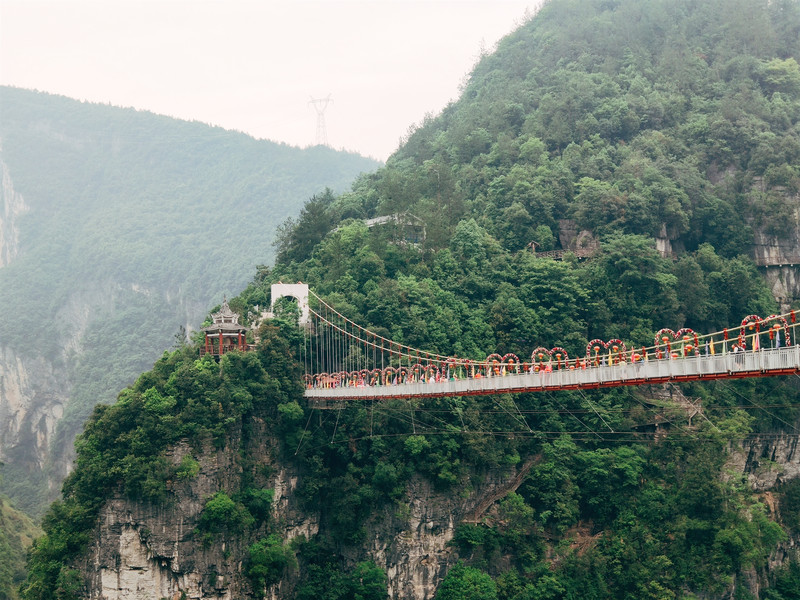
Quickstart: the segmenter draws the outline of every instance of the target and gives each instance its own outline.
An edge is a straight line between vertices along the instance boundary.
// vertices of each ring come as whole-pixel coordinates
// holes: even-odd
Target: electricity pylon
[[[327,97],[319,99],[311,98],[310,102],[314,107],[317,113],[316,145],[328,146],[327,134],[324,113],[328,105],[333,102],[330,93]]]

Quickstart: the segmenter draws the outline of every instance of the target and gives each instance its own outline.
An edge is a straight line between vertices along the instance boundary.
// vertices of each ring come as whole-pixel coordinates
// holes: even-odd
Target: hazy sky
[[[324,114],[329,145],[385,160],[411,125],[422,121],[426,113],[436,114],[459,94],[459,86],[479,56],[523,21],[527,8],[532,12],[540,0],[387,0],[353,1],[329,0],[199,0],[0,0],[0,84],[56,93],[79,99],[141,109],[243,131],[254,136],[304,147],[317,143],[317,114],[310,98],[332,98]]]

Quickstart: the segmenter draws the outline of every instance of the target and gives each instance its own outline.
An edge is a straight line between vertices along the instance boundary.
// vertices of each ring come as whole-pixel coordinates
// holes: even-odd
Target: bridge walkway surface
[[[579,368],[473,378],[452,379],[435,382],[419,382],[353,387],[308,387],[304,393],[305,398],[319,400],[370,400],[400,398],[416,398],[475,395],[584,389],[703,380],[747,378],[796,374],[800,371],[800,345],[781,348],[712,355],[699,355],[669,359],[650,360]]]

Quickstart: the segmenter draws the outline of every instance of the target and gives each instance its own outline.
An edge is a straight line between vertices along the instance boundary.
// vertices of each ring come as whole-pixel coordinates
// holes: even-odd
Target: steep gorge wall
[[[59,294],[42,292],[46,307],[51,296],[60,297],[59,304],[48,308],[52,314],[47,316],[59,327],[48,329],[42,336],[46,340],[20,335],[8,337],[0,335],[0,462],[5,463],[4,489],[18,504],[35,514],[58,495],[61,483],[71,470],[74,457],[73,441],[83,421],[73,415],[68,425],[58,423],[74,409],[74,393],[83,385],[85,395],[89,391],[89,406],[77,409],[87,414],[96,402],[111,402],[120,388],[131,383],[138,373],[149,366],[163,348],[169,345],[172,330],[163,334],[163,345],[144,350],[132,347],[140,341],[103,340],[121,355],[137,356],[138,371],[133,372],[128,381],[116,382],[113,390],[103,390],[103,384],[82,377],[79,368],[92,342],[87,339],[102,320],[131,308],[131,303],[140,301],[143,306],[158,304],[169,307],[189,332],[201,320],[208,307],[206,302],[186,297],[178,282],[172,290],[155,290],[132,283],[125,284],[107,279],[82,279],[81,284]],[[0,159],[2,182],[0,189],[0,268],[6,268],[26,252],[20,245],[20,221],[30,209],[22,195],[17,192],[7,165]],[[18,316],[30,318],[25,306],[3,307],[10,325]],[[158,330],[162,323],[141,325]],[[149,352],[150,363],[140,358]]]
[[[88,599],[129,600],[182,597],[212,600],[228,600],[242,597],[244,591],[241,570],[246,541],[237,536],[215,537],[211,543],[205,543],[197,529],[205,501],[221,489],[231,494],[239,489],[242,470],[240,463],[240,436],[231,436],[220,450],[207,443],[200,452],[195,452],[186,442],[169,451],[168,460],[178,466],[186,456],[193,456],[199,464],[198,475],[188,480],[168,481],[169,500],[158,505],[136,502],[120,497],[111,498],[102,507],[91,543],[81,568],[87,583]],[[256,464],[274,464],[271,448],[266,442],[260,446],[248,447],[248,458]],[[276,477],[274,484],[285,490],[291,488],[291,484]]]
[[[235,458],[238,452],[235,441],[220,451],[207,450],[199,456],[200,470],[196,478],[171,485],[172,500],[161,505],[137,503],[118,497],[110,500],[103,506],[83,569],[88,579],[88,597],[93,599],[128,600],[151,598],[180,598],[183,593],[189,598],[224,600],[241,597],[239,565],[243,552],[241,540],[231,539],[220,544],[204,545],[196,531],[205,499],[221,489],[233,489],[238,478]],[[177,464],[192,451],[186,444],[173,450],[169,458]]]
[[[753,225],[753,257],[756,264],[760,267],[773,296],[779,304],[781,312],[787,312],[791,307],[792,303],[800,299],[800,194],[793,193],[784,188],[777,188],[769,191],[780,196],[783,205],[788,209],[784,220],[771,226],[764,223]],[[755,188],[762,192],[766,191],[761,180],[757,178]]]
[[[29,357],[17,354],[13,348],[0,345],[0,461],[14,464],[26,471],[43,471],[48,460],[51,442],[54,436],[57,422],[62,416],[70,394],[70,387],[65,367],[41,357]]]
[[[189,453],[200,463],[199,473],[192,480],[169,482],[171,499],[158,507],[117,497],[106,502],[100,513],[89,550],[80,566],[86,582],[88,598],[99,600],[142,600],[156,598],[186,598],[202,600],[226,600],[249,597],[250,585],[243,573],[247,558],[247,547],[256,540],[237,535],[215,536],[211,543],[204,543],[198,527],[205,500],[221,489],[232,495],[241,488],[242,454],[253,469],[272,473],[261,484],[275,491],[271,521],[285,542],[300,536],[310,539],[324,527],[324,516],[312,509],[303,508],[295,493],[303,476],[292,463],[279,460],[277,443],[266,420],[254,419],[250,441],[242,449],[242,439],[232,435],[222,450],[207,446],[198,455],[185,443],[170,451],[169,460],[176,465]],[[387,505],[370,516],[365,524],[368,534],[362,545],[345,549],[344,558],[352,565],[368,559],[386,571],[390,598],[429,600],[456,557],[449,546],[459,522],[485,508],[485,500],[502,495],[519,485],[518,471],[510,468],[508,472],[477,475],[467,484],[472,493],[463,496],[439,492],[425,478],[413,477],[400,503]],[[294,571],[280,583],[266,590],[266,597],[275,600],[292,597],[298,574]]]
[[[76,409],[88,413],[95,403],[112,401],[118,389],[133,382],[136,375],[132,374],[129,381],[121,381],[115,390],[103,395],[102,383],[75,379],[80,378],[88,344],[87,337],[102,319],[118,310],[131,293],[112,281],[92,283],[68,295],[56,312],[55,319],[66,326],[59,332],[51,332],[47,351],[37,350],[35,343],[25,348],[0,342],[0,461],[5,462],[8,475],[6,483],[12,487],[25,472],[33,479],[45,478],[50,501],[55,498],[63,480],[71,470],[74,457],[73,441],[81,425],[73,415],[67,426],[61,419],[77,406],[75,396],[77,387],[83,386],[84,394],[91,393],[89,406]],[[197,313],[191,316],[196,323],[203,311],[194,306]],[[151,361],[157,357],[158,350],[151,349]],[[117,345],[121,356],[126,350]],[[143,363],[138,367],[143,370],[148,365]],[[132,348],[127,354],[135,354]]]
[[[745,475],[750,488],[759,493],[772,519],[782,523],[780,504],[773,491],[776,487],[800,477],[800,450],[797,436],[783,432],[770,432],[753,436],[729,448],[729,458],[725,466],[725,472]],[[784,540],[780,541],[770,555],[766,566],[759,573],[753,568],[742,574],[750,595],[758,598],[762,589],[770,580],[772,574],[791,560],[797,560],[800,555],[800,536],[789,534]],[[788,426],[798,428],[800,422]]]
[[[0,462],[22,463],[26,469],[42,469],[46,461],[50,441],[55,430],[55,424],[62,415],[69,393],[65,371],[42,357],[32,358],[22,355],[0,341]],[[19,220],[29,209],[22,195],[16,191],[7,165],[0,159],[0,170],[2,177],[0,184],[0,268],[8,266],[19,253]],[[7,311],[21,310],[23,307],[3,307]]]
[[[30,210],[21,194],[15,191],[12,179],[7,165],[0,159],[0,170],[2,177],[0,184],[0,268],[7,266],[17,255],[19,251],[19,218]]]
[[[251,467],[271,474],[260,484],[275,491],[271,523],[284,542],[302,536],[309,540],[325,527],[325,516],[301,503],[296,495],[303,474],[292,462],[280,459],[277,441],[267,420],[255,419],[249,443],[232,434],[221,450],[208,445],[198,454],[185,442],[170,451],[169,460],[176,465],[189,453],[200,463],[199,473],[192,480],[169,482],[171,500],[161,505],[144,504],[117,497],[106,502],[97,521],[92,543],[81,566],[87,585],[88,597],[97,600],[142,600],[152,598],[187,598],[201,600],[227,600],[248,597],[253,593],[244,574],[247,562],[247,548],[264,530],[251,537],[235,535],[215,536],[211,543],[204,543],[198,527],[205,500],[221,489],[232,495],[240,489],[243,455]],[[343,556],[349,567],[368,559],[387,572],[389,597],[395,599],[431,600],[444,576],[458,558],[450,544],[460,523],[480,521],[493,502],[517,488],[534,459],[518,468],[487,474],[472,473],[461,489],[469,490],[468,494],[444,493],[435,489],[427,479],[416,476],[411,479],[400,502],[377,509],[365,522],[367,536],[361,545],[343,548]],[[739,446],[731,447],[726,472],[746,474],[753,489],[762,493],[774,519],[780,516],[770,490],[781,483],[800,476],[800,454],[796,437],[788,435],[754,436]],[[800,549],[800,540],[790,536],[776,547],[765,570],[742,573],[742,581],[752,593],[758,593],[773,572]],[[266,597],[275,600],[292,597],[299,573],[293,571],[278,584],[266,590]]]
[[[6,344],[0,338],[0,461],[10,464],[20,472],[38,475],[44,471],[58,420],[62,417],[71,392],[71,387],[63,356],[54,359],[30,354]],[[22,195],[16,191],[8,166],[0,159],[0,170],[3,180],[0,184],[0,269],[9,266],[20,253],[20,220],[30,209]],[[2,307],[13,316],[25,307]],[[51,489],[57,489],[60,485],[60,480],[51,482]]]
[[[473,471],[468,482],[462,482],[470,491],[469,495],[460,496],[437,491],[428,480],[417,476],[412,479],[406,488],[402,504],[402,514],[395,505],[389,506],[369,519],[366,524],[368,538],[362,547],[352,550],[346,555],[354,565],[359,560],[368,559],[387,571],[390,598],[416,600],[432,600],[438,585],[457,558],[449,543],[453,540],[457,526],[466,520],[479,520],[494,498],[501,497],[518,487],[522,479],[514,468],[508,471],[480,474]],[[526,471],[530,464],[519,469]]]

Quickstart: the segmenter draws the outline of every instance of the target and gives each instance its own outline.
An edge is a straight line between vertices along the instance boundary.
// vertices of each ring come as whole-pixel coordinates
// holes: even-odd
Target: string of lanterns
[[[755,351],[761,348],[761,335],[767,333],[772,347],[778,348],[791,345],[791,329],[796,323],[794,309],[785,315],[772,314],[765,318],[751,313],[740,322],[738,334],[733,341],[729,339],[729,329],[701,336],[691,328],[678,329],[662,328],[655,334],[653,345],[649,347],[630,348],[619,338],[609,340],[593,339],[587,344],[585,356],[571,359],[567,350],[559,346],[551,348],[536,347],[531,354],[530,362],[522,362],[516,354],[490,354],[483,362],[424,352],[383,338],[347,320],[351,328],[337,326],[330,320],[312,312],[333,330],[382,354],[389,353],[389,363],[393,358],[398,364],[378,367],[307,374],[303,378],[307,387],[323,387],[389,385],[414,382],[435,382],[452,379],[490,377],[566,369],[577,369],[657,359],[676,359],[717,353],[718,346],[722,353],[750,350]],[[367,334],[363,339],[354,330],[359,330]],[[406,358],[408,365],[401,364]]]

